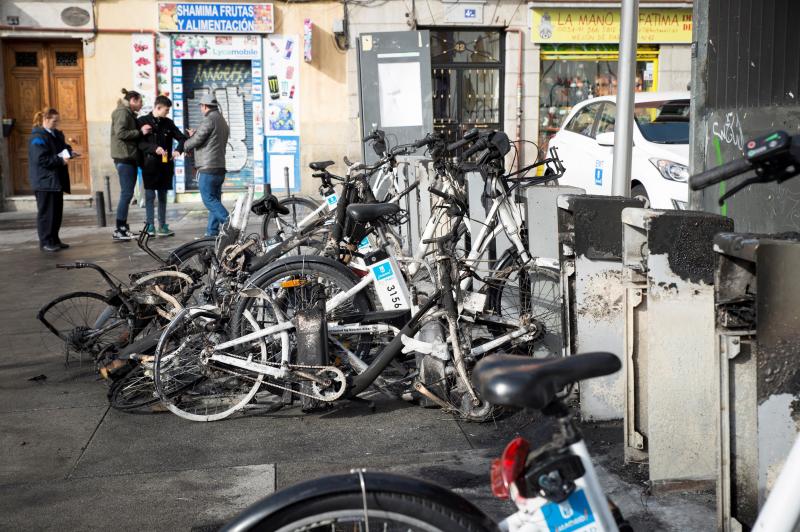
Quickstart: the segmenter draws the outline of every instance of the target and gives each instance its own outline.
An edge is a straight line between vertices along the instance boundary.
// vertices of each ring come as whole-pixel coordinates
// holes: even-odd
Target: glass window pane
[[[433,68],[432,92],[433,108],[433,117],[435,125],[454,124],[458,122],[457,110],[458,96],[458,81],[456,69],[448,68]]]
[[[78,67],[78,53],[73,51],[56,51],[55,53],[56,65],[60,67]]]
[[[465,124],[488,123],[499,123],[499,95],[500,71],[496,69],[486,69],[466,69],[462,70],[463,82],[463,106],[461,123]]]
[[[603,110],[598,120],[597,134],[609,132],[614,132],[615,116],[615,105],[611,103],[606,103],[603,108]]]
[[[575,115],[565,129],[586,136],[592,136],[592,129],[597,112],[600,106],[599,104],[590,104]]]
[[[15,51],[15,67],[38,67],[37,58],[37,53],[34,51]]]
[[[433,64],[450,63],[500,63],[500,41],[502,34],[498,31],[454,31],[432,30],[431,35],[431,59]]]

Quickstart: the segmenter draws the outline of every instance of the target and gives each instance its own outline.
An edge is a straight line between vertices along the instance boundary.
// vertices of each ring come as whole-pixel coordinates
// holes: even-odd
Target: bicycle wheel
[[[489,306],[497,316],[519,323],[530,323],[537,326],[537,331],[532,338],[524,338],[515,345],[516,350],[520,350],[529,355],[537,357],[560,356],[563,343],[562,328],[560,278],[558,270],[542,267],[536,267],[526,270],[516,258],[502,269],[494,279],[489,281],[488,298]],[[488,328],[493,335],[498,336],[507,333],[509,329],[500,325],[490,324]]]
[[[132,340],[132,332],[130,323],[125,317],[125,308],[114,305],[105,295],[91,292],[74,292],[60,296],[44,306],[37,315],[38,320],[63,343],[67,363],[76,355],[81,362],[84,354],[92,356],[93,361],[110,346],[124,346]]]
[[[154,382],[156,393],[164,405],[172,412],[180,417],[194,421],[214,421],[226,418],[243,407],[254,398],[263,379],[262,375],[219,363],[210,359],[215,346],[229,339],[220,319],[196,308],[187,308],[180,312],[170,323],[159,340],[154,359]],[[256,341],[226,350],[225,355],[244,360],[259,362],[267,360],[267,349],[265,341]],[[248,313],[244,315],[254,331],[259,326]]]
[[[364,493],[334,493],[303,501],[283,509],[248,527],[230,527],[225,530],[285,532],[308,531],[325,532],[329,531],[376,530],[391,532],[484,532],[498,530],[490,521],[473,507],[467,510],[464,505],[458,506],[452,505],[447,501],[432,499],[409,493],[401,493],[368,491]]]
[[[109,402],[112,408],[122,411],[131,411],[147,407],[157,403],[159,399],[155,392],[152,374],[152,371],[148,372],[142,363],[133,368],[123,377],[112,384],[109,390]]]
[[[280,205],[289,209],[289,213],[284,215],[271,212],[263,217],[261,230],[263,239],[268,240],[277,234],[282,231],[286,236],[297,232],[297,224],[318,208],[319,204],[310,199],[297,196],[290,196],[279,201]]]
[[[171,253],[167,260],[168,265],[175,266],[182,272],[186,273],[198,280],[199,287],[192,293],[188,303],[195,305],[200,305],[214,302],[213,293],[213,286],[211,282],[211,277],[213,270],[215,239],[208,238],[182,246]]]
[[[342,265],[330,259],[315,258],[312,262],[300,257],[281,260],[270,269],[250,281],[248,286],[260,288],[269,299],[246,297],[241,300],[234,313],[232,320],[232,330],[237,337],[252,332],[252,323],[244,318],[245,312],[249,311],[255,319],[259,327],[264,328],[275,324],[275,315],[271,306],[275,304],[285,320],[291,320],[298,310],[311,307],[315,302],[308,287],[318,284],[323,287],[325,300],[329,300],[337,294],[345,292],[357,284],[359,279]],[[338,333],[335,335],[329,334],[330,341],[328,348],[330,361],[348,361],[348,351],[359,357],[365,357],[369,352],[373,344],[373,335],[368,333]],[[366,315],[374,309],[366,291],[361,291],[327,315],[328,322],[354,315]],[[293,350],[295,343],[294,334],[290,333],[290,345]],[[270,356],[278,356],[273,349]]]

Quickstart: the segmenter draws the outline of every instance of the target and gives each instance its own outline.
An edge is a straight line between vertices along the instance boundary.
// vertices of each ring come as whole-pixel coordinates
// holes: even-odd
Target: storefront
[[[531,40],[540,46],[539,119],[538,143],[543,146],[559,128],[573,106],[579,102],[592,97],[616,94],[618,78],[617,74],[619,27],[619,10],[615,8],[595,9],[535,7],[531,11]],[[639,16],[636,76],[635,91],[687,90],[690,64],[689,58],[692,30],[692,8],[642,8]],[[665,77],[669,78],[665,84],[660,81]],[[662,66],[662,56],[668,67]]]
[[[276,189],[285,189],[284,166],[290,170],[290,188],[298,189],[300,180],[294,178],[299,166],[299,149],[294,141],[295,150],[287,154],[284,148],[279,158],[264,150],[275,145],[275,138],[297,140],[300,89],[298,58],[303,49],[298,36],[268,35],[274,28],[273,4],[229,4],[159,3],[159,29],[161,33],[156,42],[155,83],[149,83],[150,75],[141,76],[137,71],[147,67],[135,55],[142,48],[133,37],[134,77],[145,94],[168,94],[175,100],[171,116],[180,129],[196,129],[203,119],[198,102],[204,95],[212,94],[219,103],[219,110],[228,122],[230,134],[226,156],[226,178],[223,191],[241,190],[252,184],[258,193],[263,192],[265,182],[273,181]],[[193,156],[189,154],[176,162],[175,190],[180,199],[190,199],[198,190]]]

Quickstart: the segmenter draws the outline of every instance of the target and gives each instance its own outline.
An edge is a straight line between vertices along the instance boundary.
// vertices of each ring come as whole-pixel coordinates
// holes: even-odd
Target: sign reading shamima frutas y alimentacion
[[[249,33],[256,34],[274,32],[274,9],[271,3],[240,4],[236,3],[173,3],[159,2],[159,31],[170,32],[195,33]]]

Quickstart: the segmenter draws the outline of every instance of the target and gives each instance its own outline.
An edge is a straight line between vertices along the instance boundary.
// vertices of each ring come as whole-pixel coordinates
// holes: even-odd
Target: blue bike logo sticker
[[[603,162],[600,160],[596,160],[596,165],[594,173],[595,185],[601,186],[603,179]]]
[[[394,276],[391,264],[388,261],[376,264],[372,269],[376,280],[380,281],[388,279]]]
[[[595,522],[595,518],[586,496],[583,490],[577,489],[570,496],[567,500],[561,503],[555,503],[551,502],[543,506],[541,510],[547,524],[549,532],[576,532],[587,530],[587,526]]]
[[[330,210],[332,210],[336,207],[338,202],[338,198],[337,194],[332,194],[328,196],[327,195],[326,201],[328,206]]]

